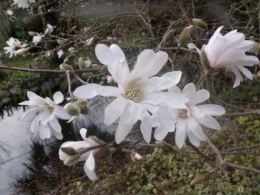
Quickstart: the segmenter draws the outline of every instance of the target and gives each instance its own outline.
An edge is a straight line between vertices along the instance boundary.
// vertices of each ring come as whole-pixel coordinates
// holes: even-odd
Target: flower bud
[[[170,144],[164,141],[156,141],[155,144],[164,151],[167,152],[172,153],[176,152],[173,146]]]
[[[6,11],[7,15],[12,16],[13,15],[13,11],[11,9],[7,9]]]
[[[189,185],[192,187],[193,186],[197,184],[205,181],[208,180],[208,179],[210,175],[207,173],[203,174],[201,174],[197,176],[191,181]]]
[[[78,64],[80,69],[86,69],[86,65],[84,60],[81,56],[78,60]]]
[[[189,26],[184,28],[181,33],[178,40],[178,46],[183,46],[183,45],[186,41],[190,35],[193,29],[193,25],[191,25]]]
[[[74,70],[72,66],[65,63],[63,63],[59,66],[60,70]]]
[[[104,66],[98,64],[92,64],[93,69],[94,68],[98,68],[100,69]]]
[[[211,67],[206,54],[204,48],[201,49],[200,59],[202,66],[206,69],[204,70],[209,70]]]
[[[91,59],[87,57],[86,59],[87,59],[85,62],[86,67],[89,68],[90,67],[92,63]]]
[[[70,104],[66,107],[66,111],[69,115],[74,116],[76,116],[80,114],[80,108],[76,105],[72,103]]]
[[[68,158],[64,160],[64,165],[68,166],[72,166],[78,163],[79,160],[81,155],[79,152],[78,154],[71,156]]]
[[[58,39],[57,42],[59,45],[62,45],[66,43],[67,41],[67,39]]]
[[[61,147],[61,151],[65,153],[66,155],[71,156],[75,155],[79,153],[78,151],[71,147]]]
[[[63,62],[65,63],[69,63],[67,62],[74,60],[75,57],[77,57],[73,54],[69,54],[71,55],[66,56]]]
[[[86,45],[89,46],[93,44],[94,40],[93,36],[92,38],[86,40]]]
[[[162,42],[164,44],[169,41],[173,34],[174,34],[175,30],[172,29],[168,31],[164,34]]]
[[[205,30],[207,30],[207,24],[201,19],[196,18],[192,19],[194,25],[200,29]]]
[[[32,31],[28,31],[28,33],[30,36],[34,36],[38,34],[37,33]]]
[[[106,73],[108,71],[108,67],[105,65],[103,66],[102,67],[99,72],[102,73]]]
[[[107,75],[106,77],[107,81],[107,83],[111,84],[112,83],[115,81],[113,80],[112,76]]]

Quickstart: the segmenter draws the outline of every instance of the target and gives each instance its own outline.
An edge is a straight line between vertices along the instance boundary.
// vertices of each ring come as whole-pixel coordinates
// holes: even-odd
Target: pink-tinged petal
[[[216,130],[220,130],[221,128],[219,124],[214,118],[209,115],[206,115],[202,118],[196,118],[196,121],[205,126],[212,129]]]
[[[211,51],[213,46],[214,46],[215,43],[217,38],[220,34],[220,32],[224,26],[219,27],[216,31],[215,31],[213,35],[210,39],[206,47],[205,48],[206,53]]]
[[[116,121],[122,114],[126,107],[128,103],[128,100],[121,96],[118,96],[115,100],[106,107],[105,112],[105,121],[106,125],[110,125]]]
[[[39,135],[42,140],[45,139],[49,139],[51,136],[51,131],[48,125],[46,123],[46,125],[41,123],[39,126]]]
[[[66,111],[64,108],[58,105],[55,105],[53,113],[54,113],[55,117],[60,118],[58,119],[69,120],[71,117]]]
[[[86,139],[87,129],[83,128],[80,129],[80,134],[83,140],[85,140]]]
[[[241,61],[245,61],[246,60],[246,56],[244,52],[241,50],[235,49],[234,51],[234,48],[230,48],[232,49],[233,49],[233,50],[229,52],[225,50],[225,53],[218,58],[215,63],[214,68],[215,69],[221,68],[228,65],[232,65],[237,64],[237,62]]]
[[[117,61],[118,60],[117,57],[114,53],[110,48],[103,44],[97,44],[95,48],[95,53],[98,60],[103,64],[107,65],[108,67],[112,67]]]
[[[54,116],[55,115],[50,115],[48,122],[52,129],[58,133],[61,133],[61,127],[58,121]]]
[[[230,69],[235,75],[235,81],[233,85],[233,88],[237,87],[239,85],[241,84],[239,83],[243,81],[243,78],[240,73],[236,67],[228,67],[228,69]]]
[[[220,34],[216,36],[214,44],[211,47],[211,49],[208,49],[208,45],[206,46],[205,51],[206,54],[211,67],[214,68],[216,68],[216,65],[219,65],[216,62],[219,58],[222,53],[225,49],[228,42],[221,34]]]
[[[58,91],[59,92],[56,92],[53,96],[53,97],[55,104],[60,104],[62,101],[63,103],[64,97],[62,93]]]
[[[171,92],[179,94],[183,94],[182,93],[179,87],[177,86],[175,86],[170,88],[169,87],[168,91]]]
[[[92,151],[89,156],[84,165],[84,170],[86,174],[89,178],[90,179],[93,181],[96,181],[98,178],[94,170],[95,166],[95,161]]]
[[[120,91],[119,88],[110,86],[101,86],[97,84],[87,84],[89,85],[84,85],[77,88],[76,89],[73,93],[73,95],[74,95],[78,98],[86,99],[90,99],[98,95],[104,96],[107,97],[116,97],[120,95]]]
[[[131,116],[129,120],[129,124],[134,124],[139,118],[140,120],[140,117],[143,111],[143,106],[140,104],[130,101],[130,106],[129,111]]]
[[[243,42],[238,48],[245,52],[250,50],[253,46],[254,44],[254,42],[249,40],[244,40]]]
[[[183,90],[182,94],[190,100],[195,96],[196,92],[196,86],[192,83],[190,83],[186,85]]]
[[[185,120],[181,119],[177,121],[176,125],[175,138],[175,142],[178,148],[182,148],[182,147],[184,144],[186,140],[186,136],[187,138],[185,127],[186,129],[186,124]]]
[[[237,29],[233,30],[224,35],[224,37],[228,39],[229,38],[233,36],[233,35],[237,33]]]
[[[163,140],[165,138],[168,133],[168,131],[167,131],[163,128],[160,126],[158,127],[157,127],[154,134],[154,138],[157,140]]]
[[[191,113],[191,115],[197,117],[198,118],[202,118],[205,114],[206,113],[205,110],[201,109],[199,108],[201,107],[195,106],[190,106],[189,109]]]
[[[141,121],[142,121],[140,126],[141,132],[143,136],[145,141],[148,143],[150,143],[151,139],[152,129],[152,123],[151,116],[147,113],[149,112],[144,111],[142,115]]]
[[[189,43],[188,46],[189,49],[196,49],[196,51],[200,54],[201,54],[201,50],[196,47],[193,43]]]
[[[119,123],[116,130],[115,136],[115,140],[117,144],[121,143],[123,140],[124,142],[124,140],[130,131],[133,125],[131,124],[121,124]]]
[[[225,114],[226,110],[222,107],[218,105],[210,104],[207,104],[203,105],[199,105],[195,107],[197,107],[205,112],[205,114],[213,116],[220,116],[224,114]],[[202,117],[197,117],[200,118]],[[196,115],[195,116],[196,118]]]
[[[190,117],[187,119],[186,120],[187,125],[189,128],[197,138],[203,141],[207,140],[206,139],[205,135],[200,125],[193,117]]]
[[[209,99],[210,95],[208,91],[204,89],[200,90],[198,90],[193,98],[192,97],[188,103],[188,105],[192,106],[195,105],[196,105],[205,101]]]
[[[224,36],[228,41],[227,45],[225,49],[226,50],[231,50],[235,48],[239,48],[243,43],[245,39],[245,37],[243,33],[237,32],[239,33],[235,33],[229,36],[225,36],[229,34],[227,34]]]
[[[242,66],[237,66],[237,67],[248,79],[252,80],[253,78],[253,76],[251,72],[247,69]]]

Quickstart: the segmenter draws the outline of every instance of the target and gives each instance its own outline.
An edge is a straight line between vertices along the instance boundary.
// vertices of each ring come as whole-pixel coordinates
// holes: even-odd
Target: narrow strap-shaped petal
[[[253,78],[253,76],[251,72],[247,69],[242,66],[237,66],[237,67],[248,79],[252,80]]]
[[[63,94],[59,91],[57,92],[53,95],[53,97],[55,104],[61,104],[59,103],[63,102],[64,98]]]
[[[58,121],[53,114],[51,115],[50,116],[48,122],[52,129],[57,132],[60,133],[61,133],[61,127]]]
[[[209,128],[216,130],[220,130],[221,128],[219,124],[214,118],[209,115],[206,115],[202,118],[195,118],[197,122],[198,122],[203,125]]]
[[[49,139],[51,136],[51,131],[48,125],[46,124],[44,124],[40,123],[39,128],[39,135],[41,139]]]
[[[202,141],[205,141],[206,139],[205,135],[200,125],[193,117],[188,117],[190,118],[186,119],[186,122],[189,128],[193,133],[196,137]]]
[[[76,89],[73,93],[73,95],[74,95],[78,98],[86,99],[90,99],[98,95],[109,97],[116,97],[120,95],[120,91],[119,88],[110,86],[101,86],[97,84],[87,84],[89,85],[84,85],[77,88]]]
[[[98,60],[103,64],[107,65],[108,67],[112,67],[117,61],[118,60],[117,57],[114,53],[110,48],[103,44],[97,44],[95,48],[95,53]]]
[[[90,179],[93,181],[96,181],[98,178],[94,170],[95,166],[95,161],[92,151],[89,156],[84,165],[84,170],[86,174],[89,178]]]
[[[175,138],[175,142],[178,148],[182,148],[182,147],[184,144],[186,140],[187,135],[186,132],[185,127],[186,129],[186,124],[185,120],[181,119],[179,119],[176,124]]]
[[[205,114],[207,114],[213,116],[220,116],[224,114],[225,114],[226,110],[221,106],[212,104],[207,104],[203,105],[199,105],[195,107],[197,107],[205,112]],[[195,115],[194,115],[195,117],[197,116]],[[197,117],[200,118],[202,117]]]
[[[145,141],[148,143],[150,143],[151,139],[152,129],[152,122],[151,117],[147,111],[143,111],[143,113],[141,119],[142,123],[141,121],[141,127],[140,125],[141,132],[143,136]]]
[[[160,126],[158,126],[155,131],[154,136],[155,139],[158,140],[163,140],[166,136],[168,133],[169,132]]]
[[[55,105],[53,113],[54,113],[55,117],[60,118],[58,119],[69,120],[71,117],[66,111],[64,108],[58,105]]]
[[[121,143],[126,137],[130,131],[133,125],[131,124],[121,124],[119,123],[116,130],[115,136],[115,140],[117,144]]]
[[[80,134],[83,140],[85,140],[86,139],[87,129],[83,128],[80,129]]]
[[[190,106],[196,105],[205,101],[209,99],[210,95],[208,91],[204,89],[200,90],[199,90],[196,92],[194,97],[190,99],[190,102],[189,100],[188,105],[192,105]]]

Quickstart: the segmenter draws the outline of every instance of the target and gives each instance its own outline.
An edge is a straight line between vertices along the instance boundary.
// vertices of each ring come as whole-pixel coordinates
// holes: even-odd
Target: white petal
[[[61,133],[61,127],[58,121],[54,116],[55,115],[51,115],[49,118],[48,122],[54,131],[59,132],[57,133]]]
[[[191,132],[193,131],[190,131],[186,134],[188,134],[188,137],[191,143],[192,144],[197,147],[199,147],[200,143],[200,140]]]
[[[33,134],[35,130],[38,130],[39,126],[39,124],[42,119],[46,114],[45,112],[42,112],[40,113],[36,116],[34,118],[31,124],[30,129]]]
[[[106,107],[105,112],[105,121],[106,125],[110,125],[116,121],[122,114],[126,107],[128,103],[128,102],[124,97],[120,96],[118,96],[115,100]]]
[[[43,110],[43,108],[41,107],[37,107],[30,109],[25,112],[22,116],[21,119],[28,117],[30,117],[36,115],[36,113]]]
[[[47,139],[51,137],[51,133],[50,129],[46,123],[46,125],[41,123],[39,126],[39,134],[41,139]]]
[[[243,82],[243,78],[240,73],[236,67],[230,67],[227,69],[230,69],[235,75],[235,81],[233,85],[233,88],[237,87],[240,83],[242,80]]]
[[[190,117],[187,119],[186,120],[187,125],[189,128],[197,138],[203,141],[207,140],[206,139],[205,135],[200,125],[193,117]]]
[[[154,136],[156,140],[163,140],[165,138],[168,133],[168,131],[167,131],[163,128],[160,126],[158,127],[157,127],[155,131]]]
[[[86,99],[90,99],[98,95],[105,96],[116,97],[120,95],[120,91],[117,87],[105,86],[101,86],[97,84],[87,84],[89,85],[84,85],[77,88],[76,89],[73,93],[73,95],[74,95],[78,98]]]
[[[27,91],[27,96],[29,100],[38,99],[43,101],[44,102],[46,101],[44,99],[33,92],[29,91]]]
[[[182,93],[179,87],[177,86],[175,86],[170,88],[169,87],[168,91],[171,92],[179,94],[183,94]]]
[[[121,143],[123,140],[124,142],[124,140],[130,131],[133,125],[131,124],[121,124],[119,123],[117,127],[115,135],[115,139],[117,144]]]
[[[120,62],[122,62],[126,61],[126,58],[124,53],[121,48],[117,45],[116,44],[112,44],[110,47],[111,51],[116,55]]]
[[[192,83],[190,83],[186,85],[183,90],[182,94],[190,100],[195,96],[196,92],[196,86]]]
[[[106,65],[110,67],[114,65],[117,61],[117,57],[110,48],[103,44],[97,44],[95,48],[95,53],[97,58],[101,63]]]
[[[210,104],[207,104],[203,105],[199,105],[195,107],[197,107],[203,110],[204,110],[205,114],[211,115],[214,116],[220,116],[224,114],[225,114],[226,110],[222,107],[218,105]],[[199,118],[201,118],[200,116]]]
[[[150,115],[145,111],[144,112],[142,115],[141,122],[142,120],[140,128],[141,130],[142,136],[143,134],[144,140],[148,143],[150,143],[151,139],[152,127],[152,123]]]
[[[80,134],[83,140],[85,140],[86,139],[87,129],[83,128],[80,129]]]
[[[242,66],[237,66],[237,67],[248,79],[252,80],[253,78],[253,76],[251,72],[247,69]]]
[[[143,107],[142,105],[131,101],[130,105],[131,104],[129,111],[131,116],[129,120],[129,124],[134,124],[139,118],[140,120],[141,113],[142,115]]]
[[[95,161],[92,151],[89,156],[84,165],[84,170],[87,175],[92,181],[96,181],[98,178],[94,170],[95,166]]]
[[[53,95],[53,97],[55,104],[61,104],[59,103],[63,102],[64,98],[63,94],[59,91],[57,92]]]
[[[199,50],[193,43],[189,43],[188,46],[189,49],[196,49],[199,54],[201,54],[200,48]]]
[[[253,47],[254,43],[253,41],[248,40],[244,40],[243,43],[239,46],[239,50],[240,49],[245,52],[248,51]]]
[[[214,118],[209,115],[206,115],[202,118],[196,118],[196,121],[205,126],[212,129],[216,130],[220,130],[221,128],[219,124]]]
[[[196,105],[200,103],[204,102],[204,101],[209,99],[210,95],[208,91],[204,89],[200,90],[198,90],[193,98],[192,97],[188,103],[188,105]]]
[[[187,127],[185,127],[186,125],[185,120],[180,119],[180,120],[177,121],[176,125],[175,138],[175,142],[177,146],[177,147],[182,148],[182,147],[184,144],[186,140],[186,136],[187,138],[185,128]]]
[[[215,31],[213,35],[210,39],[206,47],[205,48],[206,53],[210,51],[214,45],[216,41],[216,39],[220,33],[220,32],[223,27],[222,25],[221,27],[220,27]]]
[[[56,104],[53,112],[56,117],[60,119],[67,120],[71,118],[71,117],[66,111],[64,108],[58,105],[57,106]]]
[[[190,106],[189,109],[193,117],[194,116],[198,118],[202,118],[205,114],[206,113],[204,109],[201,109],[197,106]]]
[[[51,133],[57,138],[55,139],[62,140],[63,138],[63,134],[59,132],[55,131],[51,128]]]

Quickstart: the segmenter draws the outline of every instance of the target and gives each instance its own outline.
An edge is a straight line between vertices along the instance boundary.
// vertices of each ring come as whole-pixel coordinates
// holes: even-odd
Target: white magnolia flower
[[[33,36],[33,41],[31,41],[35,44],[33,45],[37,45],[40,41],[41,43],[43,36],[41,34],[37,33],[35,34],[37,35]]]
[[[28,8],[30,5],[30,3],[34,3],[36,1],[34,0],[14,0],[14,3],[12,4],[18,4],[16,5],[20,8]]]
[[[145,50],[141,52],[137,59],[137,64],[134,69],[130,72],[124,53],[117,45],[113,44],[109,47],[103,44],[98,44],[95,49],[96,56],[102,64],[107,65],[109,71],[112,76],[114,81],[118,83],[118,87],[108,86],[101,86],[97,84],[90,84],[78,87],[74,92],[74,94],[77,98],[88,99],[92,98],[98,95],[117,98],[105,108],[105,124],[110,125],[113,123],[119,118],[119,123],[116,130],[115,139],[117,143],[122,142],[128,134],[134,124],[139,120],[141,120],[141,131],[146,142],[150,142],[151,137],[152,123],[150,113],[151,113],[157,116],[162,126],[166,129],[171,129],[174,124],[169,114],[166,109],[158,105],[163,102],[171,108],[184,108],[187,101],[189,101],[178,94],[170,92],[162,92],[160,91],[176,85],[179,81],[181,76],[181,71],[175,71],[164,74],[162,77],[151,77],[158,73],[168,59],[168,54],[164,52],[160,51],[156,53],[151,50]]]
[[[47,24],[47,27],[44,33],[44,35],[47,35],[52,33],[55,27],[56,26],[53,26],[49,24]]]
[[[95,160],[93,155],[94,155],[101,149],[97,148],[99,149],[96,149],[83,153],[78,160],[79,161],[86,161],[84,165],[84,168],[85,172],[89,178],[93,181],[97,180],[98,179],[94,170],[95,166]],[[69,141],[62,144],[61,147],[70,147],[76,150],[76,151],[80,149],[93,147],[94,146],[98,146],[99,144],[94,140],[90,138],[86,138],[86,134],[87,130],[84,128],[83,127],[80,131],[80,133],[84,141]],[[60,148],[59,150],[59,157],[62,161],[66,161],[67,159],[71,157],[63,152]]]
[[[19,105],[23,105],[32,106],[35,108],[30,109],[23,114],[22,118],[30,116],[34,116],[34,118],[31,124],[30,129],[32,133],[39,133],[40,138],[43,139],[49,138],[51,137],[51,133],[58,139],[62,139],[63,137],[61,130],[61,127],[59,123],[57,118],[66,120],[70,119],[70,115],[68,115],[64,108],[58,105],[57,104],[61,103],[64,99],[64,98],[61,92],[57,92],[53,95],[54,103],[49,97],[43,98],[32,92],[28,91],[27,92],[27,96],[30,100],[19,103]]]
[[[5,42],[7,43],[9,47],[4,47],[5,53],[10,53],[9,58],[10,58],[17,55],[16,51],[26,47],[28,45],[23,43],[22,42],[15,38],[11,37],[8,41]]]
[[[244,53],[249,50],[254,46],[254,42],[249,40],[245,40],[245,37],[243,33],[237,32],[237,30],[232,31],[223,36],[220,32],[223,26],[217,29],[214,34],[210,39],[207,45],[205,45],[201,48],[204,50],[208,60],[210,67],[214,69],[224,68],[229,70],[234,73],[236,78],[234,83],[233,88],[238,86],[243,79],[241,75],[240,71],[248,78],[252,80],[253,77],[251,72],[243,66],[252,66],[259,63],[258,57],[253,56],[249,56]],[[188,44],[189,49],[196,49],[200,55],[201,51],[192,43]]]
[[[175,140],[176,145],[181,148],[185,142],[187,137],[188,137],[190,141],[193,145],[198,147],[200,145],[200,141],[205,141],[205,136],[202,128],[200,124],[212,129],[216,130],[220,130],[220,124],[211,116],[220,116],[225,113],[225,109],[218,105],[211,104],[197,105],[203,102],[208,99],[210,95],[208,91],[204,89],[196,91],[196,87],[193,83],[189,83],[189,84],[185,86],[182,92],[177,86],[170,88],[169,91],[181,94],[185,97],[189,99],[190,101],[186,103],[187,108],[183,109],[171,109],[170,113],[174,122],[176,123]],[[161,126],[159,124],[154,135],[157,140],[162,140],[167,135],[168,131]]]
[[[64,53],[62,49],[61,49],[57,52],[58,58],[60,58]]]

